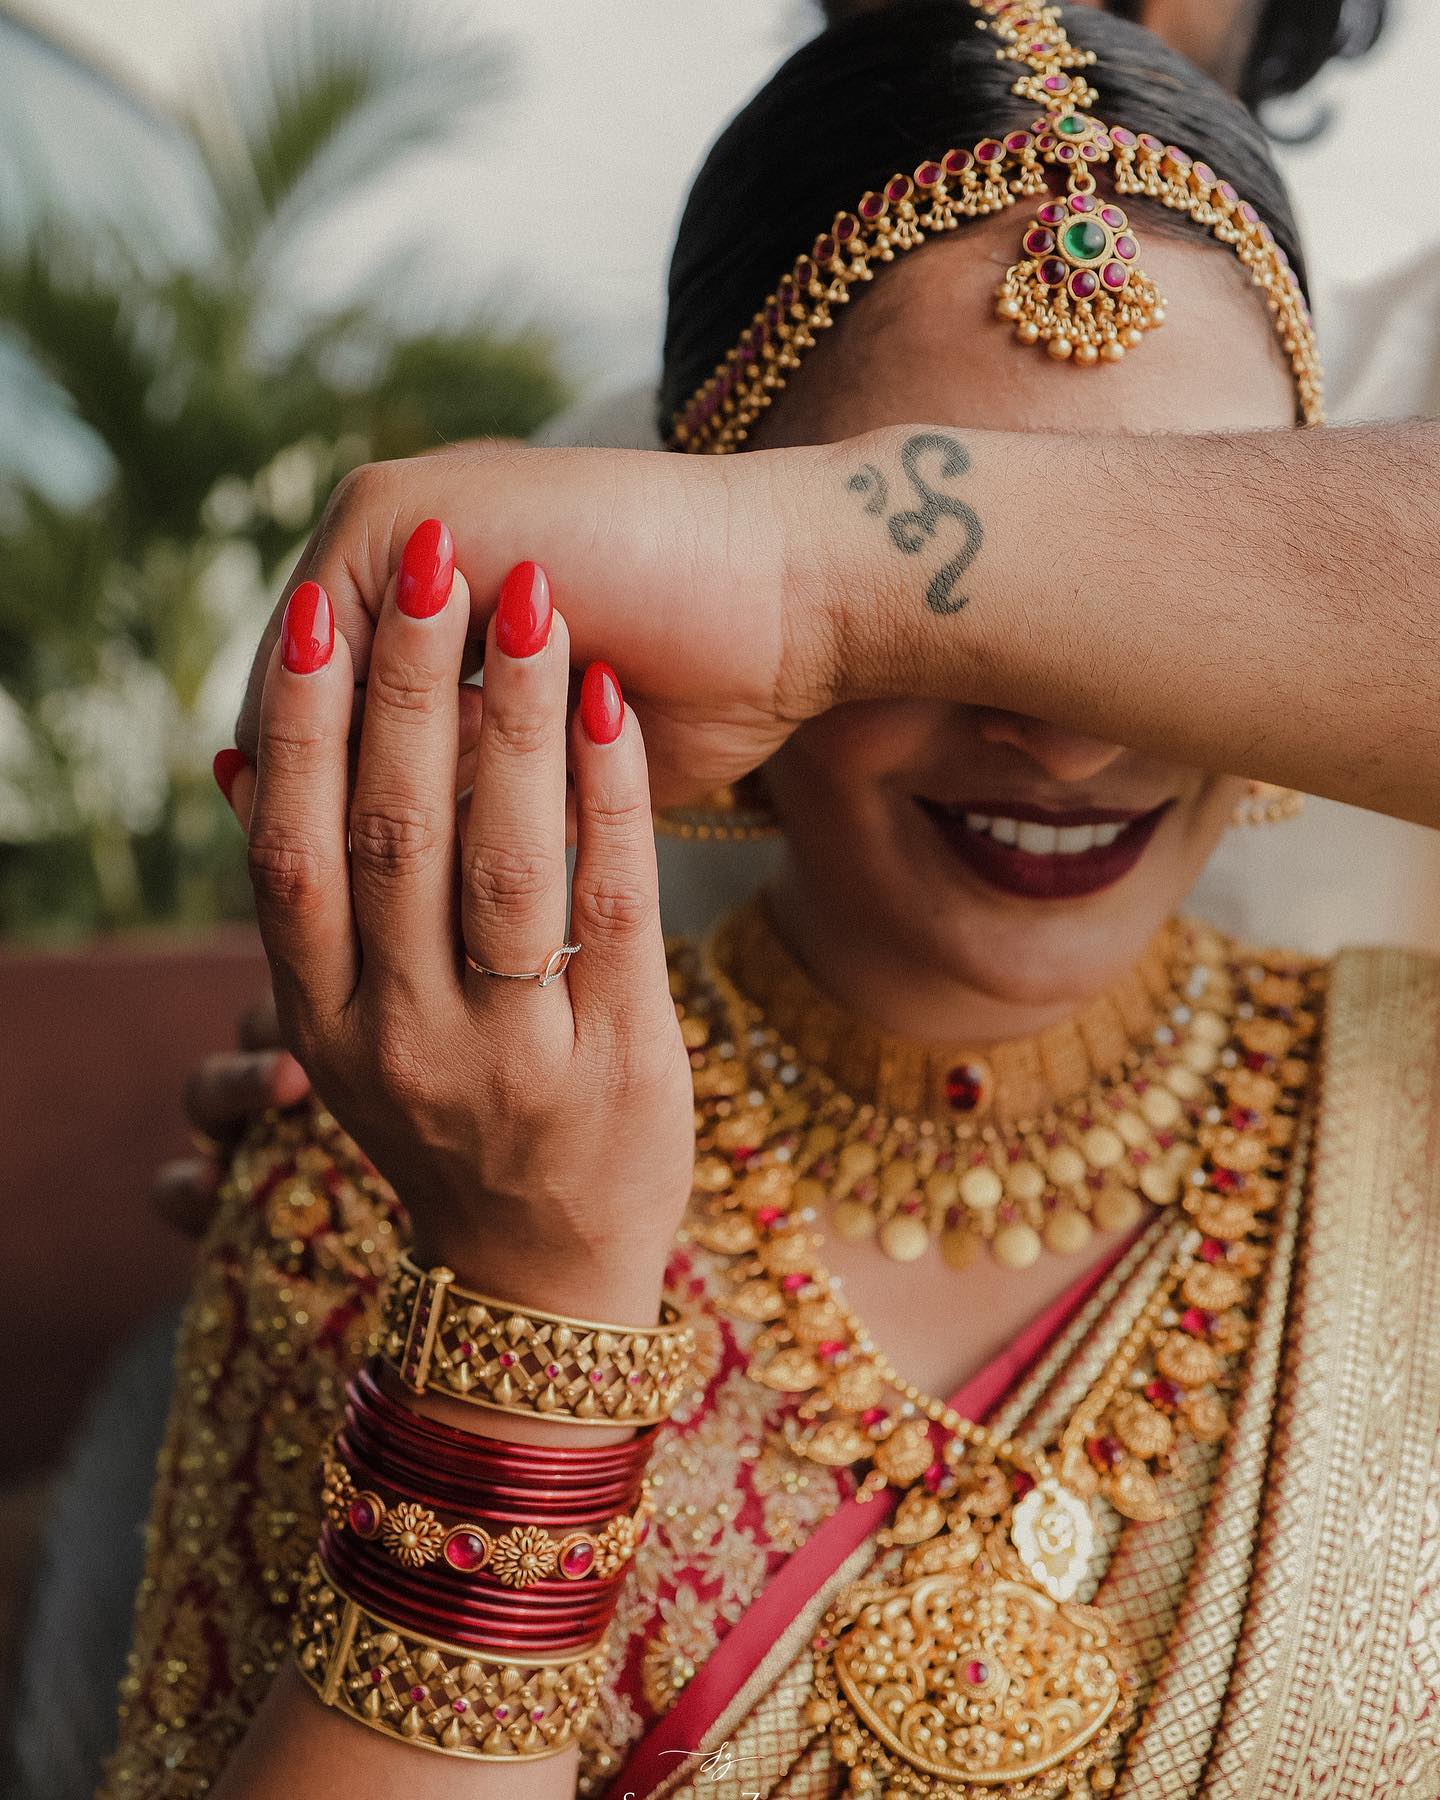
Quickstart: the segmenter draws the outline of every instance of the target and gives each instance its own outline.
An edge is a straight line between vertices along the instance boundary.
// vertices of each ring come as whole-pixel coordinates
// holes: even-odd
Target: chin
[[[1156,932],[1175,913],[1203,859],[1203,850],[1182,859],[1183,825],[1170,806],[1162,806],[1119,828],[1103,821],[1086,836],[1080,826],[1063,852],[1044,836],[1013,844],[995,841],[973,821],[940,817],[920,807],[898,823],[905,850],[890,866],[906,870],[905,893],[892,892],[885,910],[903,915],[911,952],[955,981],[1004,1002],[1026,1005],[1082,1001],[1117,979],[1138,959]]]

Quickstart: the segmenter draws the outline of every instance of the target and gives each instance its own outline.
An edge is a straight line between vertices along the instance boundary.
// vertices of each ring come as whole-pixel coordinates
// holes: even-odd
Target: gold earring
[[[1295,789],[1252,779],[1248,784],[1248,794],[1236,805],[1231,821],[1236,826],[1256,826],[1277,823],[1296,816],[1303,806],[1304,796]]]
[[[660,834],[694,841],[723,842],[751,841],[781,836],[780,823],[769,803],[757,774],[753,773],[730,785],[714,791],[696,806],[668,808],[654,814],[655,828]]]

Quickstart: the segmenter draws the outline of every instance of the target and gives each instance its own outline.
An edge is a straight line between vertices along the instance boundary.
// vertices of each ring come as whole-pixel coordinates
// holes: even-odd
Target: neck
[[[1031,1003],[994,996],[938,969],[904,941],[857,929],[856,917],[830,895],[817,895],[789,859],[765,892],[771,919],[786,948],[836,1004],[885,1032],[907,1039],[960,1041],[977,1047],[1032,1036],[1070,1017],[1092,995],[1076,994]]]

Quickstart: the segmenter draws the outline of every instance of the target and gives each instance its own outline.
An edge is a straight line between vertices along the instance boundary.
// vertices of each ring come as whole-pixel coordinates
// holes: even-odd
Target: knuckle
[[[284,776],[309,773],[328,758],[331,742],[319,722],[302,717],[282,714],[266,720],[261,746],[264,774]]]
[[[600,795],[586,795],[580,801],[582,824],[588,824],[601,834],[628,835],[640,831],[648,833],[651,829],[649,799],[638,795],[626,798]]]
[[[463,874],[465,892],[469,901],[484,912],[522,908],[548,895],[562,877],[563,871],[554,856],[520,845],[477,846],[467,854]]]
[[[373,874],[392,877],[414,873],[430,866],[445,844],[433,815],[428,809],[399,800],[375,797],[353,807],[349,823],[351,855]]]
[[[441,685],[440,676],[412,659],[388,655],[372,662],[367,682],[367,705],[384,707],[400,713],[429,714],[436,705]]]
[[[619,933],[641,932],[651,921],[655,911],[654,899],[642,882],[618,873],[605,873],[592,878],[579,896],[586,917],[604,930]]]
[[[529,755],[542,748],[556,730],[552,722],[533,713],[506,714],[498,708],[489,708],[484,715],[484,729],[489,743],[502,755],[521,757]]]
[[[257,896],[275,906],[295,910],[313,903],[326,893],[329,879],[325,860],[315,845],[301,836],[262,827],[251,834],[248,851],[249,876]]]
[[[332,490],[326,511],[329,518],[336,519],[354,510],[364,510],[384,483],[384,464],[372,462],[358,465],[341,477]]]

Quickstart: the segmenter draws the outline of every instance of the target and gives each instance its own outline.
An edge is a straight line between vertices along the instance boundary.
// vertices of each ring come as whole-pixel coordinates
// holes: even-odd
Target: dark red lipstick
[[[1038,899],[1074,898],[1099,892],[1121,880],[1137,864],[1171,802],[1142,813],[1114,809],[1092,808],[1059,812],[1017,802],[967,802],[962,805],[950,805],[918,797],[919,805],[945,844],[970,870],[992,885],[1020,897]],[[1062,831],[1079,827],[1120,826],[1112,842],[1070,852],[1035,851],[998,840],[989,830],[971,828],[966,818],[1009,819]]]

